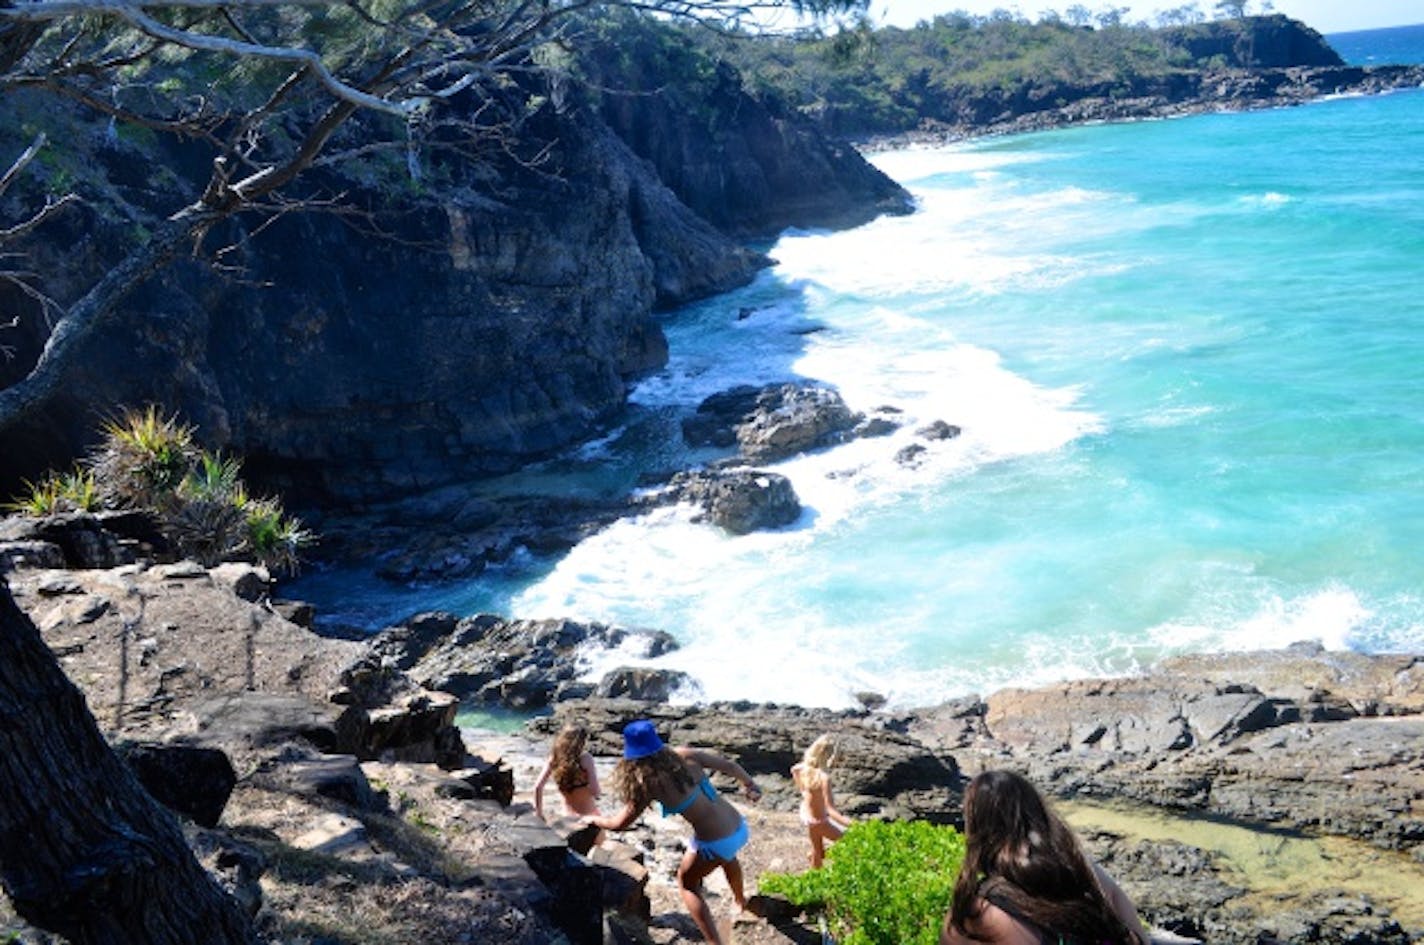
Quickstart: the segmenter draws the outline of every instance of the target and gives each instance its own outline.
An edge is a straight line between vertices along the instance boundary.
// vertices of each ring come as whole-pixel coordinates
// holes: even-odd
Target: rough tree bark
[[[0,882],[20,916],[34,925],[61,935],[76,945],[224,945],[259,941],[245,915],[196,861],[175,818],[153,801],[105,742],[79,690],[68,680],[31,620],[17,607],[6,583],[0,578]]]

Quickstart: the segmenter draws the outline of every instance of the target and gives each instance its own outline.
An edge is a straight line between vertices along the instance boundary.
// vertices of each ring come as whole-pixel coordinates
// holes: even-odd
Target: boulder
[[[695,414],[683,422],[684,437],[690,445],[737,446],[743,458],[752,463],[776,462],[807,451],[822,448],[848,439],[864,417],[851,411],[835,390],[817,385],[786,383],[762,387],[740,386],[708,397],[699,405]],[[867,427],[868,435],[880,435]]]
[[[958,437],[961,433],[961,428],[941,420],[936,420],[916,430],[916,434],[927,440],[936,441],[952,439]]]
[[[374,792],[355,755],[329,755],[281,762],[266,772],[263,777],[283,789],[301,795],[329,798],[363,811],[377,810],[379,806]]]
[[[725,470],[697,471],[679,474],[673,478],[672,489],[681,499],[701,506],[707,519],[734,535],[742,535],[759,530],[783,527],[796,521],[801,512],[801,505],[788,478],[779,474],[753,470]]]
[[[219,749],[175,744],[141,744],[126,747],[122,757],[148,793],[166,807],[205,827],[216,826],[236,784],[236,774],[226,754]]]
[[[620,648],[637,657],[654,658],[675,649],[676,642],[668,633],[565,620],[509,620],[485,614],[459,620],[442,636],[412,651],[408,636],[399,629],[382,631],[372,642],[374,652],[385,654],[399,664],[410,663],[409,677],[428,688],[448,692],[473,704],[496,704],[519,709],[541,709],[557,699],[561,690],[575,685],[583,670],[581,661],[587,651]],[[420,653],[414,660],[408,658],[412,652]]]
[[[587,860],[570,849],[562,836],[531,813],[491,825],[491,844],[508,848],[521,857],[552,895],[552,918],[575,945],[602,945],[603,907],[602,876]]]
[[[600,698],[625,698],[637,701],[661,703],[667,701],[676,690],[695,685],[695,681],[685,672],[661,668],[639,667],[620,667],[605,674],[594,694]]]

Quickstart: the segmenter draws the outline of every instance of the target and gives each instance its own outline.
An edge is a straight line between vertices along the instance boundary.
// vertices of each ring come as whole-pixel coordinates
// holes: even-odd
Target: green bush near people
[[[779,896],[802,908],[824,911],[836,941],[842,945],[936,945],[964,853],[964,837],[953,828],[920,821],[867,821],[853,824],[839,841],[829,847],[824,867],[797,874],[765,873],[757,880],[761,892]]]

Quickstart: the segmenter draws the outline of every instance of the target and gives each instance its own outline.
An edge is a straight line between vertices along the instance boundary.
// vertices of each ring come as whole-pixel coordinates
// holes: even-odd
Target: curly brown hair
[[[589,738],[589,733],[584,727],[571,725],[563,728],[556,737],[552,747],[550,772],[559,790],[565,793],[586,786],[589,782],[581,760]]]
[[[640,758],[620,760],[612,773],[611,784],[614,791],[620,798],[640,809],[651,804],[660,786],[671,793],[690,790],[696,783],[683,758],[670,748],[665,746],[656,752]]]

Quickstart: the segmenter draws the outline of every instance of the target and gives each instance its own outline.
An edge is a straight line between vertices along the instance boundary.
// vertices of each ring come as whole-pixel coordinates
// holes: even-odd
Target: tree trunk
[[[17,608],[7,584],[0,578],[0,882],[20,916],[35,926],[60,934],[76,945],[220,945],[258,941],[246,916],[198,864],[173,816],[153,801],[105,742],[79,690],[68,680],[31,620]]]

